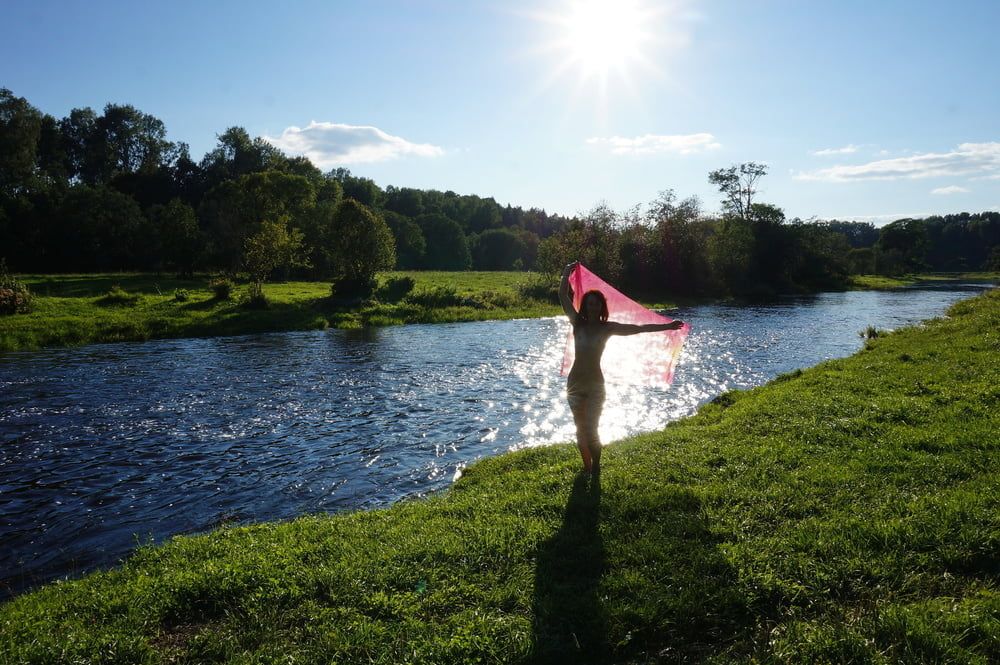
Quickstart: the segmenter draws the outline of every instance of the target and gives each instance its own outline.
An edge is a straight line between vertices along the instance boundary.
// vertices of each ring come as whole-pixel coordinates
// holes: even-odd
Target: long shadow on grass
[[[605,615],[598,596],[598,586],[606,566],[605,550],[599,530],[600,480],[581,474],[576,478],[564,512],[563,523],[558,532],[542,545],[538,555],[534,592],[534,662],[542,663],[563,662],[585,663],[605,661],[608,654]]]
[[[661,486],[652,491],[621,491],[620,485],[610,486],[602,499],[600,484],[577,477],[564,512],[562,527],[540,547],[536,566],[534,600],[534,651],[531,663],[604,663],[628,661],[701,662],[716,654],[740,654],[746,650],[753,620],[744,591],[739,588],[737,574],[719,546],[723,536],[712,531],[700,499],[686,487]],[[602,517],[607,523],[602,537],[600,527]]]

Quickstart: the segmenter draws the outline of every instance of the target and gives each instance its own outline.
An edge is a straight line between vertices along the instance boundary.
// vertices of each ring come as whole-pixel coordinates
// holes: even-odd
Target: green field
[[[143,273],[68,275],[29,275],[21,277],[35,296],[32,312],[0,317],[0,352],[103,342],[137,341],[158,338],[201,337],[328,328],[351,328],[417,323],[433,323],[557,316],[562,310],[538,288],[547,282],[537,274],[521,272],[453,272],[413,271],[381,273],[379,283],[384,285],[389,279],[407,276],[415,280],[414,290],[408,297],[394,301],[380,295],[362,302],[337,302],[330,299],[330,283],[294,281],[265,284],[264,290],[270,304],[265,310],[244,307],[246,285],[239,285],[232,300],[216,301],[208,288],[208,275],[186,280]],[[922,281],[968,279],[1000,281],[998,273],[971,273],[964,275],[915,275],[896,278],[877,276],[854,276],[850,288],[863,289],[899,288]],[[115,285],[140,298],[132,305],[109,304],[104,297]],[[656,297],[645,304],[656,309],[668,309],[677,303]],[[188,291],[187,301],[175,300],[177,290]],[[687,301],[688,305],[704,301],[696,299]]]
[[[48,586],[0,606],[0,663],[526,663],[530,662],[893,663],[1000,663],[1000,290],[953,305],[947,317],[872,338],[858,354],[788,374],[752,391],[725,393],[689,419],[607,447],[600,483],[578,474],[579,454],[569,445],[528,450],[478,462],[446,493],[380,510],[224,529],[142,548],[119,568]]]
[[[246,286],[239,286],[232,300],[216,301],[208,289],[208,276],[187,280],[143,274],[71,275],[30,275],[21,277],[36,297],[31,313],[0,317],[0,351],[23,350],[101,342],[144,340],[154,338],[213,336],[333,327],[354,328],[364,326],[536,317],[557,314],[561,309],[553,303],[520,296],[518,286],[537,280],[534,274],[519,272],[409,272],[380,274],[381,284],[393,277],[410,276],[417,282],[410,297],[397,302],[382,302],[378,298],[358,303],[339,303],[331,300],[329,282],[289,282],[266,284],[264,290],[270,305],[265,309],[250,309],[239,303]],[[104,297],[116,285],[140,298],[134,305],[108,304]],[[188,301],[177,301],[174,295],[179,288],[188,291]]]
[[[891,277],[882,275],[851,275],[850,280],[850,288],[860,290],[872,290],[900,288],[914,285],[924,282],[948,282],[968,280],[998,283],[1000,279],[1000,273],[992,272],[970,272],[966,273],[922,273]]]

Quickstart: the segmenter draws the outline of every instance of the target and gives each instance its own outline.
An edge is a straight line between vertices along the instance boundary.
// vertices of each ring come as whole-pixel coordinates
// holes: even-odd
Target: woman
[[[575,350],[575,359],[568,376],[567,387],[568,401],[573,414],[577,432],[577,443],[583,459],[584,471],[588,473],[600,473],[601,445],[598,434],[598,425],[605,397],[604,378],[601,368],[601,358],[608,339],[613,335],[631,335],[639,333],[681,329],[683,322],[678,320],[663,324],[632,325],[608,321],[609,313],[605,296],[599,290],[590,290],[582,296],[579,313],[574,307],[568,279],[578,262],[574,262],[566,266],[563,272],[559,292],[560,301],[573,327]]]

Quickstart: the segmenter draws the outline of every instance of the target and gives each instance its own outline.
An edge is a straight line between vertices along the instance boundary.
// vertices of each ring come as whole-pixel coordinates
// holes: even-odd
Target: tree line
[[[756,201],[757,185],[767,169],[752,162],[712,171],[708,180],[720,190],[722,214],[706,215],[696,197],[680,199],[669,189],[645,207],[617,213],[602,203],[586,214],[567,217],[497,203],[493,198],[403,187],[382,187],[341,167],[324,173],[304,157],[292,157],[238,126],[219,133],[216,146],[196,162],[185,143],[169,141],[163,121],[128,104],[107,104],[101,112],[79,107],[61,119],[42,112],[6,88],[0,91],[0,254],[15,272],[143,270],[190,274],[199,269],[249,274],[256,283],[275,275],[365,284],[378,269],[537,270],[555,274],[568,260],[579,259],[612,280],[638,291],[690,294],[767,292],[839,288],[851,273],[893,273],[926,270],[1000,269],[1000,213],[899,220],[880,229],[866,223],[788,219],[777,205]]]
[[[186,275],[195,270],[244,271],[249,255],[259,255],[263,247],[283,245],[284,257],[273,270],[310,278],[352,277],[363,260],[376,269],[505,270],[534,268],[538,241],[562,228],[568,220],[536,208],[502,206],[493,199],[441,191],[377,185],[342,168],[323,173],[304,157],[289,157],[273,145],[237,126],[219,133],[216,146],[196,162],[185,143],[168,141],[164,122],[129,105],[107,104],[101,113],[89,108],[75,109],[62,119],[43,113],[7,89],[0,89],[0,235],[4,240],[1,252],[13,270],[47,272],[126,270],[171,270]]]

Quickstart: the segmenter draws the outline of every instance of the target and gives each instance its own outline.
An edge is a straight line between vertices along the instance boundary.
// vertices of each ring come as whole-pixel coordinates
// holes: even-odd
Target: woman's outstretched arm
[[[572,324],[577,318],[577,312],[573,305],[570,293],[569,276],[578,262],[574,262],[566,266],[563,271],[559,290],[559,298],[565,313],[570,319]]]
[[[641,333],[654,332],[679,329],[684,325],[683,321],[675,320],[668,323],[662,324],[646,324],[640,325],[626,324],[611,322],[608,323],[610,335],[632,335]]]

